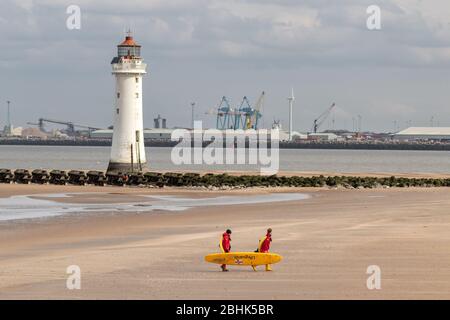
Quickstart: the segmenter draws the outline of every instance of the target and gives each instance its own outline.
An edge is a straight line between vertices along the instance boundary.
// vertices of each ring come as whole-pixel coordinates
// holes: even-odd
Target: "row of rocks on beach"
[[[223,174],[175,173],[171,172],[165,173],[153,172],[139,173],[106,173],[99,171],[89,171],[71,170],[67,172],[62,170],[53,170],[49,171],[40,169],[33,170],[19,169],[13,171],[9,169],[0,169],[0,183],[35,184],[76,185],[94,185],[101,186],[105,185],[155,187],[159,188],[168,187],[187,187],[207,189],[236,189],[256,187],[308,187],[353,188],[428,187],[450,187],[450,178],[424,178],[388,177],[328,176],[283,176],[237,175]]]

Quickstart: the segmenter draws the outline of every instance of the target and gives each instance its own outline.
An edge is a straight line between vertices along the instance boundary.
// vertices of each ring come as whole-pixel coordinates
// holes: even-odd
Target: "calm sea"
[[[291,150],[281,149],[280,154],[280,171],[328,171],[346,173],[370,172],[405,173],[450,173],[450,152],[442,151],[396,151],[374,150]],[[108,164],[110,147],[21,146],[0,146],[0,168],[55,169],[66,170],[70,169],[95,170],[105,170]],[[145,148],[151,169],[168,171],[173,170],[188,170],[204,172],[212,170],[226,170],[253,171],[258,170],[258,166],[236,165],[184,165],[180,166],[172,164],[171,157],[172,148]]]

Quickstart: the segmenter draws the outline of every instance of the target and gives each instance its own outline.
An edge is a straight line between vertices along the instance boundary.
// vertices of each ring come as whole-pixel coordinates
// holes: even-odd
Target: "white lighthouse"
[[[129,32],[123,42],[118,45],[118,55],[112,59],[112,72],[116,79],[114,111],[114,121],[112,146],[110,160],[107,172],[112,173],[120,172],[125,173],[144,171],[146,170],[146,160],[144,144],[143,127],[142,84],[143,75],[146,73],[146,64],[144,63],[140,53],[141,46],[136,43]]]

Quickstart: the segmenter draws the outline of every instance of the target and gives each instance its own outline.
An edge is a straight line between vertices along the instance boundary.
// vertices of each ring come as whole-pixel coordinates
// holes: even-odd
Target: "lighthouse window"
[[[135,79],[137,84],[138,82],[139,84],[139,78],[137,77]]]
[[[117,92],[117,97],[119,100],[120,96],[120,92]]]
[[[139,98],[139,93],[136,93],[136,98]]]
[[[117,108],[116,111],[117,114],[119,114],[119,108]]]

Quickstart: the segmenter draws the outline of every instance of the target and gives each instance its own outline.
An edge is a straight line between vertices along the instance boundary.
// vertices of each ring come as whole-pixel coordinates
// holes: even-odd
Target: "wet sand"
[[[262,203],[195,207],[177,212],[160,210],[146,213],[112,212],[73,214],[50,218],[0,222],[0,299],[53,299],[307,299],[450,299],[450,190],[444,188],[378,189],[374,190],[284,189],[258,189],[215,192],[179,189],[146,189],[134,188],[18,185],[0,185],[0,196],[63,193],[87,193],[69,201],[109,203],[126,198],[129,202],[139,201],[140,195],[168,195],[201,199],[220,196],[265,195],[276,192],[299,192],[309,194],[310,199],[272,203]],[[245,267],[230,267],[230,273],[220,273],[218,266],[205,263],[202,256],[216,251],[221,233],[227,228],[233,229],[232,251],[253,251],[268,226],[274,229],[272,251],[284,255],[284,261],[273,266],[274,272],[263,272],[263,267],[256,273]],[[66,290],[66,268],[70,265],[79,265],[82,273],[81,290]],[[368,265],[379,265],[382,273],[381,290],[368,290],[366,286]],[[66,198],[53,200],[65,202]]]

